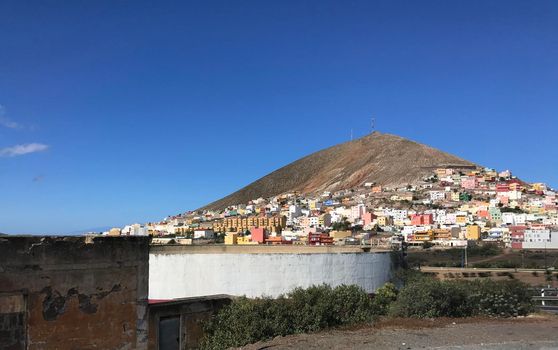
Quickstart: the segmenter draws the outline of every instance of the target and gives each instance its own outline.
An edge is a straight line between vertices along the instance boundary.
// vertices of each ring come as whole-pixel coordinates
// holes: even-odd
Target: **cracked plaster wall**
[[[100,237],[92,239],[83,237],[0,237],[0,314],[3,307],[3,295],[20,296],[26,300],[22,314],[25,319],[25,342],[28,349],[59,349],[63,348],[90,349],[147,349],[147,326],[148,251],[149,247],[148,237]]]

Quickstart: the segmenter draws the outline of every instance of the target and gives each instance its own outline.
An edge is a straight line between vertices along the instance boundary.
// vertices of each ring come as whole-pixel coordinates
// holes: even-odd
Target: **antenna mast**
[[[353,139],[353,129],[351,128],[350,137],[351,142]]]
[[[375,126],[376,118],[373,116],[371,119],[371,132],[372,134],[375,130]]]

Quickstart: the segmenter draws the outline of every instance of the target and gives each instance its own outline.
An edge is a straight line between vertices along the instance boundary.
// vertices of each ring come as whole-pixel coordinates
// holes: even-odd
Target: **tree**
[[[332,225],[332,229],[336,231],[346,231],[351,229],[351,223],[348,221],[346,217],[343,217],[341,221],[333,223]]]
[[[226,234],[224,233],[218,233],[215,239],[215,243],[224,243],[224,241]]]
[[[423,249],[428,249],[434,246],[434,244],[429,241],[425,241],[423,244]]]

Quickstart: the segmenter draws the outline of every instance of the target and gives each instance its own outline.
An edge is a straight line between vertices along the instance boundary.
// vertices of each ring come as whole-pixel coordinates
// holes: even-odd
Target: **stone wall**
[[[59,349],[146,349],[148,332],[147,311],[149,238],[145,237],[30,237],[2,236],[0,242],[0,348]]]

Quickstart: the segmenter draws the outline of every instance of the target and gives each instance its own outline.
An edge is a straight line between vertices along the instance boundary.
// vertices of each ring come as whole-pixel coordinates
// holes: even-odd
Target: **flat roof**
[[[392,251],[387,249],[379,249],[368,246],[338,246],[334,245],[326,246],[294,245],[228,245],[222,244],[192,245],[169,244],[165,245],[150,245],[150,254],[243,254],[314,254],[337,253],[366,253],[370,252],[377,253],[384,253]]]

